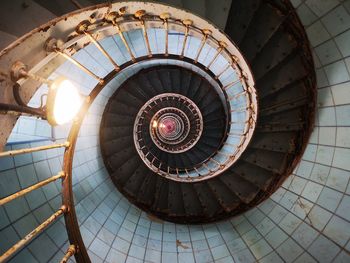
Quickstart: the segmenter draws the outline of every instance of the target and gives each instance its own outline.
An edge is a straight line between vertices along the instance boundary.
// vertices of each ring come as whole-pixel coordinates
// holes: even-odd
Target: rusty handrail
[[[65,173],[63,172],[61,172],[56,175],[49,178],[26,188],[8,196],[4,198],[0,199],[0,206],[1,206],[13,200],[22,196],[35,190],[44,186],[61,178],[63,178],[65,177]]]
[[[67,207],[63,206],[60,209],[42,223],[36,228],[28,234],[22,239],[5,252],[4,254],[0,255],[0,262],[4,262],[10,258],[10,257],[27,244],[34,238],[38,235],[51,224],[55,221],[58,217],[67,212]]]
[[[60,263],[64,263],[68,262],[69,259],[75,254],[77,250],[75,245],[70,245],[69,248],[68,248],[66,253],[60,262]]]
[[[56,144],[41,146],[29,148],[15,150],[11,150],[3,152],[0,152],[0,158],[3,157],[13,156],[16,155],[30,153],[34,152],[47,150],[56,148],[69,147],[70,143],[69,142],[65,142],[65,143]]]

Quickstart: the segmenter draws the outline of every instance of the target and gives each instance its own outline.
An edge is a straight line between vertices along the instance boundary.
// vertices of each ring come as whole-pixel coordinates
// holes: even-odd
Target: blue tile
[[[218,259],[226,257],[230,255],[230,253],[226,245],[225,244],[220,246],[219,246],[211,249],[211,252],[213,256],[214,260],[218,260]]]
[[[324,230],[324,234],[335,242],[341,246],[344,246],[348,241],[350,237],[350,223],[334,215],[328,223]]]
[[[303,248],[298,245],[293,239],[289,238],[279,247],[276,250],[279,255],[287,262],[292,262],[303,252]]]
[[[235,262],[240,263],[253,263],[257,262],[257,261],[250,251],[249,249],[245,249],[239,252],[234,255],[233,254]]]
[[[327,187],[324,187],[317,201],[317,204],[326,209],[333,212],[335,211],[340,201],[341,201],[342,195],[340,192],[333,190]]]
[[[24,197],[20,197],[8,203],[4,206],[7,213],[11,222],[12,222],[20,218],[29,212],[30,210],[26,201]]]
[[[9,248],[17,242],[18,242],[20,238],[12,226],[9,226],[1,230],[0,231],[0,237],[1,235],[0,242],[0,254],[2,254],[6,252]]]
[[[33,230],[38,226],[38,223],[33,214],[28,214],[20,219],[15,223],[13,225],[17,232],[20,236],[22,238],[32,231]]]
[[[48,262],[51,257],[56,253],[58,249],[55,245],[45,233],[39,236],[33,241],[30,243],[28,247],[30,251],[34,254],[39,261],[40,262]]]
[[[126,260],[126,255],[123,253],[116,250],[112,248],[111,248],[107,255],[106,260],[108,263],[112,263],[116,262],[117,259],[119,261],[117,262],[124,263]]]
[[[321,235],[314,241],[314,242],[310,247],[308,251],[314,258],[320,262],[332,262],[332,261],[338,253],[340,249],[337,245],[325,237]]]
[[[24,154],[16,155],[14,158],[16,168],[17,167],[28,164],[33,162],[32,156],[29,152],[28,154]],[[28,148],[30,148],[30,145],[28,144],[20,144],[16,145],[13,145],[12,148],[14,150]]]
[[[7,196],[16,192],[20,190],[20,187],[16,172],[15,170],[8,170],[6,171],[0,172],[0,179],[1,177],[0,184],[0,196],[3,197]]]
[[[344,195],[344,196],[337,210],[336,209],[336,214],[350,221],[350,196]]]
[[[60,222],[61,221],[57,221],[48,228],[46,232],[53,241],[58,247],[61,247],[68,239],[67,231],[65,225]]]
[[[273,248],[276,248],[282,244],[287,238],[288,237],[286,233],[282,231],[279,227],[275,227],[271,232],[267,234],[265,238],[268,242]]]
[[[89,248],[90,250],[102,259],[104,259],[106,257],[109,250],[109,246],[108,246],[103,242],[97,238],[95,238],[91,244]]]

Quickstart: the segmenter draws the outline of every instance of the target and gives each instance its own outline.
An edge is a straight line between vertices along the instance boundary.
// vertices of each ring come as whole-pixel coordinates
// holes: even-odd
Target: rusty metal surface
[[[74,245],[70,245],[69,248],[68,248],[66,253],[60,262],[60,263],[64,263],[68,262],[71,257],[75,254],[77,250],[76,251],[76,246]]]
[[[4,198],[0,199],[0,206],[1,206],[13,200],[22,196],[35,190],[44,186],[61,178],[63,178],[65,177],[65,173],[61,172],[56,175],[48,178],[48,179],[41,181],[38,183],[28,187]]]
[[[26,148],[17,150],[13,150],[4,152],[0,152],[0,157],[10,156],[14,156],[15,155],[29,153],[38,151],[42,151],[50,149],[66,147],[69,147],[70,143],[68,142],[64,142],[66,143],[54,144],[43,146],[34,147],[30,148]]]

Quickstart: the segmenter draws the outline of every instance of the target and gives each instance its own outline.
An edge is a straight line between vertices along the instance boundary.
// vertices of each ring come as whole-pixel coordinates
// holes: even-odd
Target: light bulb
[[[157,128],[158,124],[159,123],[155,120],[154,119],[152,126],[153,128]]]
[[[79,111],[82,104],[82,100],[80,95],[77,89],[70,81],[65,79],[60,80],[56,81],[51,85],[48,96],[47,108],[48,114],[48,118],[49,122],[53,125],[61,125],[69,122],[76,116]]]

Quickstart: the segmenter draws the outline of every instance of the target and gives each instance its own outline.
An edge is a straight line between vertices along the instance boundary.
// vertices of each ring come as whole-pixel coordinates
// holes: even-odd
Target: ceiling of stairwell
[[[122,262],[220,262],[349,262],[350,239],[350,196],[349,135],[350,115],[350,72],[350,30],[350,1],[328,0],[324,1],[314,0],[301,1],[295,0],[293,3],[305,27],[313,49],[318,85],[318,109],[314,131],[300,163],[291,176],[268,200],[243,215],[221,222],[203,225],[180,225],[162,221],[146,214],[130,204],[112,185],[100,156],[97,134],[106,98],[114,92],[110,88],[96,101],[85,121],[79,139],[74,166],[74,190],[77,210],[85,243],[93,262],[114,262],[116,257]],[[26,233],[51,213],[59,202],[60,184],[45,188],[0,209],[0,237],[0,253]],[[56,172],[61,164],[61,152],[54,150],[44,154],[31,154],[13,158],[0,159],[0,180],[1,194],[13,191]],[[59,221],[15,257],[11,262],[57,262],[66,250],[67,238],[63,221]],[[49,137],[51,131],[45,123],[22,117],[11,135],[12,142],[44,136]],[[93,49],[88,48],[79,55],[83,62],[99,65],[94,68],[101,71],[109,70],[89,59],[89,54],[95,54]],[[78,82],[83,79],[71,67],[64,65],[58,70]],[[55,130],[58,138],[65,136],[65,128]],[[84,79],[86,86],[82,87],[88,91],[91,80]],[[187,8],[185,1],[171,1],[176,2]],[[11,144],[10,148],[17,148],[24,145]],[[128,78],[124,74],[120,80]],[[37,95],[31,103],[36,103]],[[197,9],[205,15],[202,8]]]

